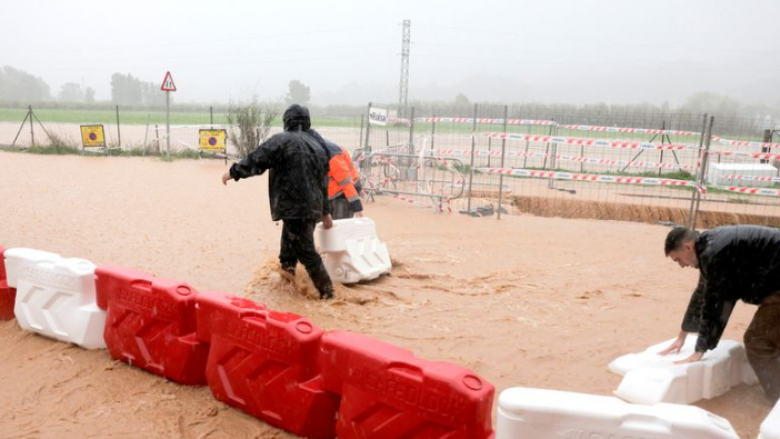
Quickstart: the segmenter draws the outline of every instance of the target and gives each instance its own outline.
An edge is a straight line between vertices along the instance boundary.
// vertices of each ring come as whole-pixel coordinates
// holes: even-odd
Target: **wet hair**
[[[680,249],[684,243],[698,240],[699,232],[687,228],[682,226],[677,226],[670,231],[665,241],[665,255],[668,256],[670,252],[675,251]]]

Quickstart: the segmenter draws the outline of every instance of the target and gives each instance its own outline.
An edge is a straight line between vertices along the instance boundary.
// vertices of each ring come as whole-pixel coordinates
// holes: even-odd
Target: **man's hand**
[[[674,364],[678,365],[690,363],[694,363],[700,361],[704,355],[704,352],[694,352],[692,355],[685,359],[678,361],[674,362]]]
[[[364,211],[359,211],[354,213],[354,217],[359,218],[360,218],[364,217],[363,212]]]
[[[328,229],[332,228],[333,224],[332,216],[329,214],[323,216],[322,220],[323,224],[323,228],[327,230]]]
[[[659,351],[659,355],[663,356],[667,355],[671,353],[679,354],[684,344],[687,336],[687,332],[681,331],[676,340],[668,347],[660,352]]]
[[[227,185],[227,182],[232,179],[232,178],[229,171],[227,172],[225,172],[222,177],[222,181],[223,185]]]

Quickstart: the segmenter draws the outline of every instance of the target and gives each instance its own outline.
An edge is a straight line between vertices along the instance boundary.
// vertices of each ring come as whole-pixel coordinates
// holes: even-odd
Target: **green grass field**
[[[115,111],[107,110],[40,109],[34,111],[41,123],[95,124],[113,125],[117,123]],[[473,125],[465,123],[439,123],[415,122],[415,135],[429,135],[435,132],[436,136],[461,135],[470,135]],[[653,139],[656,143],[660,140],[646,134],[592,132],[564,129],[552,130],[554,136],[586,138],[605,138],[647,142]],[[157,110],[151,111],[125,111],[119,110],[120,125],[165,124],[165,112]],[[210,117],[208,112],[175,111],[171,112],[171,125],[209,125]],[[315,127],[325,127],[360,128],[361,121],[359,117],[315,117],[311,124]],[[512,125],[507,127],[507,132],[515,134],[550,135],[550,126],[516,126]],[[22,123],[27,113],[27,109],[8,109],[0,108],[0,122]],[[477,129],[478,133],[501,132],[504,126],[500,124],[478,124]],[[674,143],[698,144],[701,139],[697,136],[673,136],[670,140]],[[217,125],[227,124],[227,118],[225,113],[215,111],[213,123]],[[733,140],[744,140],[761,141],[761,138],[738,135],[722,135]],[[393,133],[409,132],[407,127],[387,127]],[[281,115],[275,122],[274,126],[281,127]],[[495,144],[500,144],[500,140],[494,139]]]
[[[116,112],[105,110],[34,109],[34,113],[42,123],[95,124],[116,124]],[[165,124],[165,111],[123,111],[119,110],[120,125],[130,125]],[[210,116],[208,112],[201,113],[193,112],[183,112],[171,111],[171,125],[206,125],[210,123]],[[341,127],[359,127],[361,119],[357,118],[339,117],[341,118],[315,118],[313,122],[314,126]],[[0,109],[0,122],[15,122],[20,123],[24,120],[28,110],[24,109]],[[226,113],[214,113],[214,124],[220,125],[227,124]],[[281,126],[281,116],[275,122],[276,126]]]

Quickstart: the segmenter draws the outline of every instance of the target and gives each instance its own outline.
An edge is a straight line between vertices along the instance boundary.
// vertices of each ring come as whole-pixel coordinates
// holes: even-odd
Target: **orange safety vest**
[[[329,163],[330,167],[328,189],[328,196],[331,201],[343,194],[349,202],[359,200],[359,195],[354,185],[359,181],[360,174],[354,166],[348,151],[344,148],[340,148],[341,152],[332,156]]]

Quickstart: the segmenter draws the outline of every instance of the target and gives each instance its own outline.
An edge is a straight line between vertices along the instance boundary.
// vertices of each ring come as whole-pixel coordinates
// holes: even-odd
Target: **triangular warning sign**
[[[172,78],[170,71],[168,71],[165,76],[164,80],[161,87],[161,90],[166,91],[175,91],[177,90]]]

